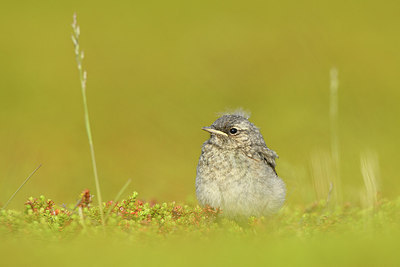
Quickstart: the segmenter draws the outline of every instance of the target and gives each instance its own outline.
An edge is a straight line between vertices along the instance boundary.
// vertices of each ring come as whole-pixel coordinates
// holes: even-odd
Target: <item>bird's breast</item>
[[[231,181],[235,180],[255,178],[266,173],[268,168],[267,164],[262,161],[253,159],[249,157],[242,151],[238,149],[227,150],[212,146],[207,144],[204,148],[199,161],[199,168],[202,173],[205,173],[202,176],[221,181],[228,179]]]

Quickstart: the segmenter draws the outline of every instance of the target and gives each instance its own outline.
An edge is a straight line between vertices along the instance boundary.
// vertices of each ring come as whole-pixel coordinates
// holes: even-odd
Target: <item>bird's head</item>
[[[240,114],[226,114],[217,119],[211,126],[201,128],[211,134],[210,141],[211,143],[227,149],[231,149],[244,148],[249,147],[255,145],[265,145],[263,138],[258,128],[253,124],[244,116]]]

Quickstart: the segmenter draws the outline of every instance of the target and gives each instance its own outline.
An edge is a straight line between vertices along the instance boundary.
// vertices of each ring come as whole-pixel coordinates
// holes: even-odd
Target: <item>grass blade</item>
[[[131,180],[130,178],[120,190],[114,199],[114,203],[116,204],[119,200],[121,196],[131,182]],[[109,209],[105,217],[105,219],[106,221],[113,208],[109,208]]]
[[[361,199],[361,204],[366,208],[371,208],[376,206],[378,202],[378,196],[380,181],[380,176],[379,159],[377,154],[371,151],[367,151],[361,154],[360,166],[365,188],[364,187],[363,193]]]
[[[13,194],[8,200],[2,208],[3,209],[5,209],[16,195],[22,188],[30,179],[42,165],[41,163],[25,180],[20,186]]]

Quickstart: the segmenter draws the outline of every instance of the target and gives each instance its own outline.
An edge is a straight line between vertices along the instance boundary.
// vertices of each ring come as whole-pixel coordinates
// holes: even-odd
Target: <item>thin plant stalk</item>
[[[114,200],[115,206],[116,204],[119,200],[121,196],[131,182],[131,179],[129,179],[120,190],[116,196],[115,196]],[[106,214],[105,217],[105,221],[106,221],[113,208],[109,208],[109,209]]]
[[[337,201],[341,201],[339,194],[340,194],[341,181],[340,172],[340,153],[339,149],[338,126],[338,88],[339,84],[338,75],[338,71],[335,67],[330,70],[330,121],[331,143],[331,155],[333,166],[334,177],[333,178],[335,182],[335,193]]]
[[[331,155],[334,162],[335,168],[338,168],[339,155],[338,140],[338,135],[337,131],[338,127],[337,123],[338,119],[338,72],[336,68],[332,68],[330,71],[330,113],[331,135]],[[334,171],[337,172],[337,169]]]
[[[80,220],[80,222],[85,232],[87,232],[87,228],[85,222],[83,214],[82,207],[79,207],[78,209]]]
[[[102,225],[104,225],[104,221],[103,208],[101,193],[98,175],[96,162],[94,148],[91,131],[89,116],[87,101],[86,93],[87,71],[83,70],[82,63],[84,57],[84,53],[80,49],[79,43],[80,29],[77,23],[77,17],[75,12],[73,17],[73,21],[72,25],[73,31],[72,40],[74,45],[77,64],[78,69],[80,78],[82,92],[84,111],[85,124],[88,138],[91,156],[94,175],[95,182],[96,186],[97,196],[101,218]]]
[[[30,179],[42,165],[41,163],[25,180],[20,186],[13,194],[8,200],[2,208],[3,209],[5,209],[14,198],[16,195],[22,188]]]

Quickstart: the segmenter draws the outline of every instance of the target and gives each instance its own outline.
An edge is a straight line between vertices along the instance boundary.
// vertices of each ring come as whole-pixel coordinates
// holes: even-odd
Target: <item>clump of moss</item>
[[[149,236],[163,238],[174,236],[193,236],[208,237],[220,233],[239,235],[267,234],[280,237],[295,236],[306,238],[321,233],[338,233],[363,231],[373,229],[377,231],[387,231],[399,226],[400,216],[398,212],[400,208],[400,199],[392,201],[380,200],[374,208],[365,209],[347,204],[332,208],[327,206],[325,202],[316,202],[304,208],[287,206],[276,215],[268,218],[250,218],[245,222],[237,222],[229,220],[221,216],[221,211],[208,207],[190,206],[173,202],[167,203],[161,203],[145,202],[138,199],[138,195],[135,191],[125,199],[117,202],[109,201],[103,204],[102,210],[92,205],[92,196],[88,190],[83,191],[77,204],[68,208],[64,206],[59,206],[53,201],[42,196],[38,198],[29,198],[25,204],[25,210],[21,212],[10,210],[0,210],[0,232],[10,235],[20,234],[27,235],[47,235],[58,238],[66,238],[87,233],[105,232],[120,235],[125,235],[137,238]],[[105,227],[101,221],[101,210],[104,212]]]

